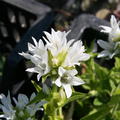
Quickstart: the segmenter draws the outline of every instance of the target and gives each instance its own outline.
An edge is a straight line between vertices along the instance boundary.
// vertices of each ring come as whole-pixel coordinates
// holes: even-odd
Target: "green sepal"
[[[37,92],[40,92],[42,89],[36,82],[32,80],[33,81],[31,81],[35,88]]]

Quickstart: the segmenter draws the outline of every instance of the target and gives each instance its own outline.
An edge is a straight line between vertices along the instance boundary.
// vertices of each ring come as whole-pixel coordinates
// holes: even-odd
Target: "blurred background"
[[[19,92],[30,94],[34,89],[30,81],[31,80],[36,80],[36,75],[25,72],[26,66],[31,66],[25,60],[22,56],[18,55],[18,53],[23,51],[26,52],[27,50],[27,43],[32,41],[31,36],[35,37],[37,40],[42,39],[43,31],[47,31],[50,32],[52,27],[53,29],[62,31],[71,29],[71,34],[67,37],[70,39],[72,38],[86,40],[88,47],[91,40],[101,38],[107,38],[107,36],[100,32],[99,25],[103,24],[109,26],[109,23],[110,15],[114,14],[119,21],[120,17],[120,4],[119,0],[58,0],[4,0],[0,0],[0,93],[2,92],[6,94],[9,89],[14,96]],[[97,48],[95,46],[94,50],[96,51]]]

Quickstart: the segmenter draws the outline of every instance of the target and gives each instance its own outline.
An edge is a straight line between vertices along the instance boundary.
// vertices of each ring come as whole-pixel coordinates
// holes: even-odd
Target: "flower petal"
[[[31,59],[31,55],[27,53],[21,52],[23,53],[19,53],[19,55],[23,56],[27,59]]]
[[[69,98],[72,94],[72,90],[70,85],[68,84],[63,84],[63,89],[64,87],[67,98]]]
[[[61,87],[61,85],[62,85],[60,80],[61,80],[60,76],[54,83],[59,87]]]
[[[105,50],[103,51],[100,53],[99,53],[97,57],[99,58],[104,57],[112,55],[111,54],[109,51]]]
[[[37,46],[37,42],[35,38],[33,36],[32,38],[34,42],[35,46]]]
[[[114,15],[112,15],[110,20],[112,29],[116,29],[119,28],[119,24],[118,24],[116,19]]]
[[[113,48],[112,44],[111,44],[108,42],[102,40],[98,40],[97,42],[101,48],[106,49],[104,50],[109,50]]]
[[[71,85],[77,86],[85,83],[83,80],[77,77],[74,77],[72,81],[71,80]]]
[[[58,72],[58,73],[61,77],[66,71],[63,67],[59,67]]]
[[[113,28],[106,26],[102,26],[102,25],[99,27],[104,28],[100,31],[106,33],[110,33],[112,29]]]

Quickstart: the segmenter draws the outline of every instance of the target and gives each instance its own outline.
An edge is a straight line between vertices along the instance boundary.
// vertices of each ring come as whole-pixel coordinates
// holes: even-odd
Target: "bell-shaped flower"
[[[65,90],[65,92],[68,99],[72,94],[72,90],[71,86],[77,86],[83,84],[84,84],[84,80],[83,82],[79,77],[74,76],[78,73],[77,72],[75,69],[69,70],[67,70],[61,67],[59,67],[58,72],[59,76],[55,82],[55,84],[59,87],[63,87]]]

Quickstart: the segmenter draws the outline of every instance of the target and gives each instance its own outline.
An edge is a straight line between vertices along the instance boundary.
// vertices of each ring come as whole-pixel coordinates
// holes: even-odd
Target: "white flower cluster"
[[[47,37],[43,37],[46,43],[46,45],[44,45],[42,40],[41,39],[37,42],[32,36],[35,46],[30,43],[28,43],[28,52],[26,53],[23,52],[19,54],[21,55],[30,60],[31,60],[35,67],[31,68],[28,68],[27,71],[32,72],[38,73],[37,77],[38,79],[39,80],[41,76],[45,75],[49,73],[52,77],[53,73],[56,77],[54,81],[51,82],[55,84],[59,87],[61,87],[62,86],[65,90],[67,97],[67,98],[71,96],[72,92],[71,85],[80,85],[84,83],[80,78],[75,76],[76,74],[77,76],[77,70],[75,69],[75,65],[80,65],[80,62],[83,61],[88,60],[90,56],[89,54],[84,53],[85,51],[85,49],[83,45],[82,46],[82,41],[75,41],[74,39],[67,41],[66,35],[67,36],[69,32],[63,32],[57,31],[57,32],[52,29],[51,34],[47,32],[44,32],[46,36]]]
[[[11,102],[11,100],[9,92],[7,97],[3,94],[0,95],[0,99],[2,104],[0,104],[0,108],[3,112],[4,113],[0,115],[0,118],[5,118],[7,120],[36,120],[35,117],[36,110],[37,111],[42,109],[40,107],[47,102],[43,101],[42,101],[38,103],[33,103],[29,105],[26,105],[32,100],[33,100],[36,95],[35,94],[35,93],[32,94],[30,98],[30,101],[27,96],[23,94],[19,94],[18,98],[18,102],[15,98],[13,98],[15,105],[14,107]]]
[[[98,40],[98,43],[100,47],[104,49],[98,56],[98,58],[103,57],[109,57],[110,59],[114,57],[113,56],[119,55],[120,53],[120,29],[119,24],[120,22],[117,22],[116,18],[112,15],[110,21],[111,27],[105,26],[99,26],[103,28],[103,30],[101,30],[101,32],[108,33],[108,38],[109,36],[108,41],[108,42],[102,40]]]

